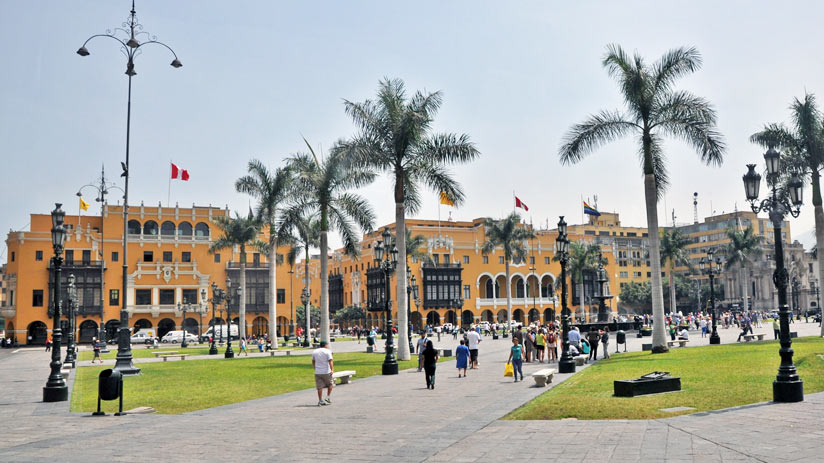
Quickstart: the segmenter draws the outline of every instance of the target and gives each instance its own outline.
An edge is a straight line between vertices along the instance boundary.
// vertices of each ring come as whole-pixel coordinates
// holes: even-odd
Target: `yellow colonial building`
[[[210,298],[212,281],[224,288],[226,278],[230,277],[236,286],[239,282],[239,249],[231,249],[209,254],[209,247],[217,237],[214,218],[230,215],[227,209],[193,206],[189,208],[141,205],[130,207],[128,219],[128,283],[125,295],[130,326],[136,329],[154,328],[159,336],[170,330],[184,328],[193,333],[204,332],[212,319],[212,306],[202,298],[202,289]],[[96,336],[101,325],[109,338],[113,338],[119,325],[119,314],[122,302],[123,226],[122,206],[104,205],[100,216],[66,215],[67,233],[64,258],[63,278],[75,275],[78,298],[77,320],[78,338],[83,343]],[[0,317],[5,318],[6,337],[15,337],[20,344],[43,344],[51,330],[51,258],[53,254],[50,234],[51,218],[49,214],[31,214],[30,231],[10,231],[6,241],[8,249],[3,286],[6,290]],[[246,322],[248,335],[268,332],[269,304],[268,262],[266,256],[249,249],[247,256]],[[277,309],[284,326],[283,316],[289,316],[290,288],[301,286],[290,284],[289,265],[278,265]],[[238,320],[238,301],[234,300],[229,304],[232,320]],[[228,318],[225,312],[216,314],[216,318]],[[185,306],[187,310],[185,321],[182,310]]]

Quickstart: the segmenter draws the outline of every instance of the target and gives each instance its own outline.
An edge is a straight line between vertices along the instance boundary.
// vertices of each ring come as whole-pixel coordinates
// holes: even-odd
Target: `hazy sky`
[[[674,208],[679,222],[692,222],[692,192],[699,192],[699,217],[746,207],[741,178],[747,162],[762,162],[762,150],[747,139],[767,122],[787,120],[790,100],[807,92],[824,92],[820,21],[824,8],[821,2],[698,1],[694,2],[489,2],[467,1],[367,2],[182,1],[138,0],[137,11],[144,28],[175,49],[185,67],[170,68],[171,55],[162,47],[148,48],[137,60],[133,88],[130,204],[166,202],[170,159],[191,172],[191,181],[172,183],[171,204],[221,205],[245,212],[249,199],[233,190],[233,181],[244,173],[249,158],[260,158],[274,168],[290,153],[305,150],[301,135],[323,149],[355,130],[343,111],[342,98],[358,101],[373,97],[383,76],[403,78],[409,90],[443,90],[444,100],[435,129],[469,134],[483,155],[476,163],[454,169],[467,194],[467,203],[453,214],[458,219],[503,215],[512,210],[512,190],[531,208],[525,216],[543,225],[564,214],[574,223],[581,221],[581,199],[597,195],[599,209],[619,212],[625,225],[645,225],[642,177],[633,141],[609,144],[576,166],[560,166],[557,153],[563,133],[572,125],[597,110],[622,107],[616,84],[599,64],[608,43],[616,43],[653,61],[670,47],[695,45],[704,57],[704,68],[678,85],[714,102],[728,149],[722,168],[708,168],[680,141],[665,144],[673,183],[659,209],[660,223],[669,223]],[[64,202],[71,214],[77,211],[76,189],[96,178],[103,163],[116,181],[124,155],[127,80],[124,59],[113,41],[98,38],[88,45],[91,55],[83,59],[74,52],[89,36],[120,25],[129,13],[130,1],[0,1],[0,153],[3,170],[0,230],[27,229],[30,212],[48,213],[56,202]],[[382,179],[363,191],[374,206],[380,225],[394,220],[388,180]],[[801,217],[792,221],[794,235],[813,227],[813,208],[805,206]],[[420,218],[437,218],[437,193],[427,196]]]

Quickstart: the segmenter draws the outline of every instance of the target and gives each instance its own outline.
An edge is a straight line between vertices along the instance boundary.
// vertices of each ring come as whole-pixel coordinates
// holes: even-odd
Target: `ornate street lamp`
[[[569,335],[570,313],[567,303],[567,293],[566,268],[569,258],[569,243],[567,235],[567,224],[564,220],[564,216],[560,216],[558,227],[559,234],[556,240],[557,250],[561,267],[561,280],[562,284],[561,289],[562,317],[562,355],[559,364],[559,373],[574,373],[576,370],[575,362],[569,351]]]
[[[217,327],[215,323],[215,310],[217,305],[221,304],[225,294],[223,290],[218,287],[216,283],[212,282],[211,286],[212,292],[212,296],[211,300],[212,306],[212,319],[211,323],[212,327],[212,337],[209,351],[209,355],[217,355],[218,351],[216,343]],[[205,298],[206,290],[204,287],[201,291],[202,296]],[[221,336],[222,334],[222,326],[221,328]],[[221,311],[221,318],[222,316],[222,309]]]
[[[419,303],[417,281],[415,276],[411,274],[411,268],[407,265],[406,269],[408,285],[407,286],[407,319],[409,324],[408,335],[410,353],[414,354],[414,347],[412,343],[412,333],[411,310],[411,299],[414,298],[416,302],[416,308]]]
[[[720,256],[714,258],[714,249],[708,250],[706,259],[702,257],[699,262],[699,267],[702,272],[709,276],[710,284],[710,302],[712,322],[712,331],[708,342],[712,345],[720,344],[720,337],[717,332],[716,323],[716,311],[714,297],[714,277],[720,273],[720,267],[723,263]]]
[[[232,322],[231,317],[231,308],[230,308],[232,292],[231,287],[231,279],[227,277],[226,280],[226,298],[225,298],[227,317],[227,347],[224,354],[224,358],[234,358],[234,353],[231,344],[231,326]]]
[[[397,265],[398,250],[394,245],[390,250],[390,233],[387,227],[381,235],[384,240],[378,240],[375,250],[375,263],[384,272],[385,286],[385,299],[384,297],[387,325],[386,355],[382,367],[382,375],[394,375],[398,374],[398,365],[394,353],[390,296],[391,292],[391,276]]]
[[[763,211],[768,213],[773,226],[776,268],[773,274],[773,280],[778,292],[780,327],[780,346],[779,353],[781,360],[776,379],[773,383],[773,401],[778,402],[796,402],[803,401],[803,383],[799,376],[793,363],[793,352],[789,329],[789,319],[791,315],[787,303],[787,288],[789,277],[784,262],[782,227],[785,216],[789,213],[793,217],[798,217],[803,200],[803,186],[798,174],[793,173],[786,187],[779,189],[780,165],[780,154],[770,146],[764,156],[767,168],[767,182],[771,189],[771,196],[758,203],[761,175],[755,172],[755,164],[747,164],[748,171],[743,177],[747,201],[751,203],[753,212],[757,213]]]
[[[91,40],[97,37],[106,37],[116,41],[121,45],[121,50],[127,58],[126,73],[128,80],[128,85],[125,162],[121,163],[123,171],[121,175],[124,179],[122,274],[122,288],[121,292],[122,304],[118,334],[118,351],[114,369],[118,371],[123,375],[138,375],[141,370],[133,365],[130,343],[130,332],[128,324],[129,316],[127,309],[128,266],[128,213],[130,126],[131,98],[132,77],[136,75],[134,63],[135,58],[143,53],[143,47],[147,45],[159,45],[170,51],[174,57],[171,66],[175,68],[181,68],[182,64],[173,50],[167,45],[156,40],[156,37],[143,30],[143,26],[139,24],[133,0],[129,16],[123,26],[108,31],[104,34],[96,34],[88,38],[81,47],[77,50],[77,54],[84,57],[90,54],[86,46]],[[140,42],[139,38],[145,38],[145,42]]]
[[[76,349],[74,331],[75,333],[77,298],[77,293],[75,283],[76,279],[74,274],[70,274],[68,278],[68,310],[67,317],[69,332],[67,336],[67,345],[66,356],[64,362],[64,364],[74,369],[76,361],[75,351]]]
[[[101,275],[100,324],[98,332],[98,343],[100,347],[100,353],[109,353],[106,339],[105,326],[105,308],[106,304],[105,285],[105,278],[106,262],[104,250],[104,227],[105,221],[101,219],[99,252],[101,257]],[[75,196],[82,197],[82,190],[88,187],[94,188],[97,192],[97,196],[94,201],[101,203],[101,216],[103,216],[103,209],[106,204],[106,197],[110,189],[116,189],[122,192],[125,191],[113,183],[107,182],[105,175],[105,170],[102,166],[99,183],[92,183],[85,185],[78,190]]]
[[[60,351],[62,336],[60,321],[61,315],[61,284],[64,244],[66,233],[63,225],[65,214],[60,203],[56,203],[56,208],[51,212],[52,224],[51,234],[54,253],[52,261],[54,285],[53,310],[52,355],[50,365],[51,371],[46,385],[43,389],[43,402],[49,402],[67,401],[68,397],[68,389],[61,373],[62,364]]]
[[[178,311],[182,311],[182,320],[181,324],[182,334],[181,348],[188,348],[187,337],[187,332],[185,326],[186,317],[188,305],[188,302],[186,298],[183,298],[183,304],[178,303]]]
[[[309,336],[309,332],[311,327],[310,322],[310,317],[311,313],[310,308],[310,293],[308,287],[304,287],[301,296],[301,300],[304,308],[305,314],[305,322],[306,324],[305,335],[303,343],[303,347],[310,347]]]

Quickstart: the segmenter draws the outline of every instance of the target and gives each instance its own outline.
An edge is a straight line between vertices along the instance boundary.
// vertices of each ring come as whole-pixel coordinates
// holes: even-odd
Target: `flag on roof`
[[[589,205],[584,201],[583,203],[584,211],[585,214],[596,216],[600,216],[601,214],[598,210],[593,207]]]

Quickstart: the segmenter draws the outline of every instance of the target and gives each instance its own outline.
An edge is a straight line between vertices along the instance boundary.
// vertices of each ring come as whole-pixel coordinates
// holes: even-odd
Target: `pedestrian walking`
[[[470,358],[471,364],[470,369],[477,369],[479,364],[478,363],[478,359],[479,345],[481,341],[480,335],[475,331],[471,329],[466,336],[468,341],[468,345],[470,352]]]
[[[546,338],[543,329],[538,329],[536,333],[535,345],[536,347],[537,360],[539,363],[543,363],[545,358]]]
[[[514,382],[518,382],[518,376],[520,372],[521,381],[523,381],[524,377],[522,369],[523,357],[523,350],[519,338],[513,337],[512,341],[513,345],[511,348],[509,357],[507,363],[511,363],[513,367]]]
[[[423,354],[423,359],[427,388],[430,389],[434,389],[436,367],[439,356],[438,351],[434,349],[433,344],[431,340],[427,340],[426,347]]]
[[[456,365],[458,372],[458,377],[461,378],[461,370],[463,370],[463,377],[466,377],[467,371],[467,367],[470,354],[469,348],[465,344],[464,340],[460,340],[460,344],[456,349]]]
[[[334,372],[333,356],[331,350],[327,349],[327,341],[321,341],[319,348],[314,350],[312,354],[312,364],[314,368],[314,373],[318,399],[318,406],[331,405],[331,393],[334,386],[334,380],[332,376]],[[327,397],[324,401],[322,397],[324,388],[327,388]]]
[[[237,355],[239,356],[244,354],[245,353],[247,357],[248,355],[246,339],[245,337],[242,337],[240,343],[240,353]]]
[[[93,357],[92,363],[95,363],[95,360],[99,360],[102,365],[101,351],[101,347],[98,341],[97,342],[97,338],[93,338],[92,343],[94,356]]]
[[[425,333],[421,333],[419,340],[417,341],[417,345],[418,361],[419,359],[418,366],[418,372],[422,371],[423,363],[422,354],[426,346],[427,339]]]
[[[603,332],[601,336],[601,344],[603,344],[603,357],[601,358],[608,359],[609,357],[608,349],[609,339],[609,328],[605,327]]]
[[[587,340],[590,345],[590,350],[588,359],[597,360],[597,355],[598,347],[601,337],[601,332],[593,326],[587,336]]]
[[[45,347],[45,351],[48,352],[51,350],[52,343],[52,339],[51,336],[49,336],[46,341]]]
[[[778,319],[776,318],[777,319],[773,319],[773,324],[774,336],[777,341],[779,339],[780,331],[780,327]]]
[[[557,335],[554,327],[550,327],[547,338],[550,362],[556,362],[558,358],[557,349],[558,336]]]

